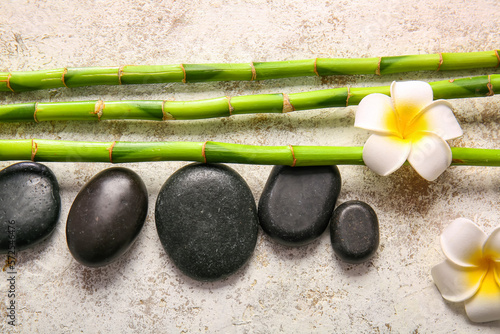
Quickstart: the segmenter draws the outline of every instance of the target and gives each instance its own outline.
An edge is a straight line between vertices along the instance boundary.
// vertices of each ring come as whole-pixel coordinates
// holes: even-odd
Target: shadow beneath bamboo
[[[41,138],[55,137],[67,140],[77,140],[88,137],[97,138],[101,141],[120,140],[124,137],[139,141],[165,141],[180,140],[199,141],[213,140],[217,137],[229,136],[234,137],[241,134],[246,134],[255,139],[267,139],[272,131],[288,133],[296,133],[300,131],[311,129],[332,129],[342,127],[352,127],[354,123],[354,112],[351,106],[346,108],[331,108],[319,110],[301,111],[285,114],[257,114],[237,115],[229,117],[193,120],[153,121],[118,120],[90,121],[65,121],[0,123],[0,132],[3,138]]]

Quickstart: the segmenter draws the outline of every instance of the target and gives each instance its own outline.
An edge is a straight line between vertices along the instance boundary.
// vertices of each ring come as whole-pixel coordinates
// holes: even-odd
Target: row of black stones
[[[313,241],[325,231],[329,223],[333,249],[340,258],[351,263],[360,263],[370,258],[377,250],[379,237],[377,216],[371,207],[360,201],[348,201],[334,209],[341,186],[340,174],[336,166],[300,167],[276,166],[271,173],[262,194],[257,212],[254,198],[244,179],[233,169],[221,164],[191,164],[180,169],[169,178],[160,190],[155,207],[155,218],[158,235],[165,250],[175,264],[184,274],[198,280],[211,281],[227,277],[243,266],[251,256],[256,245],[259,222],[264,231],[278,242],[287,245],[303,245]],[[66,230],[67,242],[71,253],[77,261],[87,266],[96,267],[111,263],[128,250],[143,227],[147,213],[147,192],[144,183],[136,173],[128,169],[117,167],[99,172],[83,187],[75,199],[68,215]],[[12,247],[11,227],[15,227],[15,250],[20,251],[43,240],[51,234],[59,218],[61,201],[57,181],[50,169],[38,163],[27,162],[9,166],[0,172],[0,215],[2,232],[0,236],[0,253],[7,253]]]
[[[332,245],[335,252],[342,260],[351,263],[362,263],[373,256],[378,247],[379,241],[379,234],[378,219],[373,209],[366,203],[359,201],[348,201],[340,205],[334,210],[341,188],[341,177],[337,166],[319,166],[303,167],[275,166],[270,175],[260,198],[259,205],[259,220],[263,230],[270,236],[278,242],[285,245],[303,245],[309,243],[319,237],[330,224],[330,233]]]

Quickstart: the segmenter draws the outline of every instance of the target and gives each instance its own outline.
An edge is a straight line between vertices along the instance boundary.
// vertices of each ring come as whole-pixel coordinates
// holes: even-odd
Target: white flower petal
[[[411,124],[406,130],[407,133],[413,133],[419,131],[428,131],[436,134],[445,140],[456,138],[461,136],[463,132],[453,113],[450,103],[444,100],[439,100],[431,103],[421,110],[421,111],[411,123]]]
[[[456,265],[449,261],[445,261],[431,268],[431,274],[436,285],[445,300],[456,302],[461,302],[466,300],[473,296],[479,289],[481,282],[487,271],[482,268],[464,268]]]
[[[401,121],[402,124],[408,124],[422,109],[433,101],[433,93],[432,88],[428,83],[420,81],[409,81],[405,82],[392,82],[390,89],[392,102],[397,115]]]
[[[450,166],[452,159],[452,155],[451,150],[447,142],[437,135],[431,132],[419,132],[414,134],[410,137],[411,141],[411,150],[408,159],[409,162],[412,166],[421,176],[429,181],[433,181],[440,175]]]
[[[397,123],[396,115],[392,105],[391,98],[386,95],[376,93],[368,95],[361,100],[356,111],[354,127],[361,128],[381,134],[392,134],[397,136],[399,133]]]
[[[365,143],[363,150],[363,159],[365,163],[371,170],[380,175],[385,176],[397,170],[406,160],[411,148],[410,142],[394,136],[381,136],[376,134],[372,134]]]
[[[490,257],[493,261],[500,262],[500,226],[493,231],[484,244],[483,248],[483,252],[484,256]]]
[[[480,266],[482,257],[482,247],[487,238],[486,234],[470,220],[463,218],[458,218],[445,228],[440,237],[441,246],[444,254],[449,260],[458,265],[464,267],[476,267]]]
[[[500,320],[500,288],[494,277],[493,271],[491,268],[486,275],[477,293],[471,298],[465,302],[465,306],[466,312],[470,320],[476,322],[484,322]]]

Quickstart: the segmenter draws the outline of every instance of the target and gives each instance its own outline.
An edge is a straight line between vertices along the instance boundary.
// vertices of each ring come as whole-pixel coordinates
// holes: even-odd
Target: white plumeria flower
[[[431,273],[435,283],[444,299],[453,302],[465,302],[465,309],[468,316],[473,322],[486,322],[500,319],[500,226],[495,229],[489,237],[471,221],[462,217],[452,222],[443,232],[441,236],[441,246],[447,260],[433,267]]]
[[[419,81],[410,81],[406,82],[392,82],[390,89],[390,97],[386,95],[377,93],[368,95],[362,99],[358,106],[355,118],[355,127],[363,128],[373,133],[365,143],[363,150],[363,159],[366,165],[377,174],[385,176],[397,170],[407,160],[420,175],[430,181],[434,180],[451,165],[452,155],[451,150],[446,140],[461,136],[463,132],[452,111],[450,104],[444,100],[433,101],[433,93],[432,88],[428,83]]]

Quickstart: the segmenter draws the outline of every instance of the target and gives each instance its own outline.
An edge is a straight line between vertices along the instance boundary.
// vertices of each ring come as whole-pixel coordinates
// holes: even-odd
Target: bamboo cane
[[[375,74],[379,75],[415,71],[438,71],[465,70],[479,68],[495,68],[499,66],[500,62],[499,50],[478,52],[460,53],[446,53],[364,58],[320,58],[305,60],[224,64],[188,64],[166,65],[133,65],[109,67],[64,68],[34,71],[24,71],[0,72],[0,91],[8,91],[17,92],[64,87],[74,87],[98,85],[151,84],[175,82],[230,81],[247,81],[273,79],[290,77],[309,76]]]
[[[163,161],[192,161],[214,163],[229,163],[302,166],[321,165],[363,165],[362,153],[363,147],[309,146],[261,146],[214,142],[210,141],[204,142],[123,142],[119,141],[105,142],[69,141],[36,139],[18,139],[14,140],[0,140],[0,161],[21,160],[64,162],[106,162],[117,163]],[[500,149],[460,148],[451,148],[453,157],[452,165],[487,166],[500,166]]]
[[[362,98],[369,94],[378,93],[389,95],[389,86],[377,87],[339,88],[289,94],[266,94],[216,98],[203,100],[189,101],[148,100],[138,101],[109,101],[47,102],[42,102],[0,105],[0,122],[18,121],[33,121],[37,122],[46,121],[75,120],[114,120],[118,119],[153,120],[187,120],[229,116],[233,115],[255,113],[281,113],[302,110],[335,107],[342,107],[359,104]],[[493,75],[481,76],[451,80],[438,81],[430,83],[436,99],[446,99],[485,96],[494,95],[494,86],[500,86],[500,74]]]

